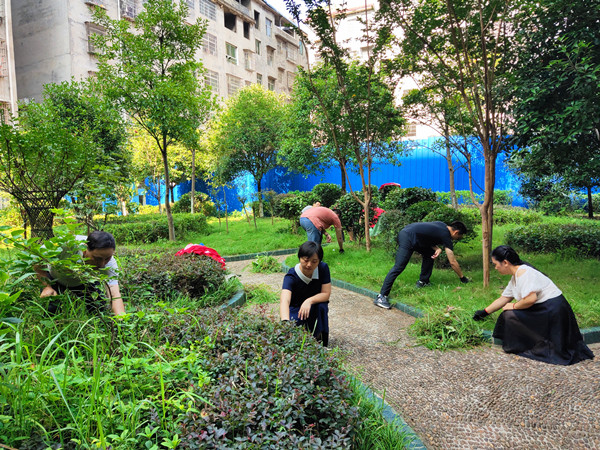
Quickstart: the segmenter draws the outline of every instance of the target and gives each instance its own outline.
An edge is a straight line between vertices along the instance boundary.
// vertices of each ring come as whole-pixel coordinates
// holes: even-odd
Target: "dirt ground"
[[[370,297],[334,287],[330,301],[330,347],[337,347],[347,354],[348,363],[359,379],[382,397],[412,428],[429,449],[600,449],[600,358],[565,367],[551,365],[504,353],[499,346],[487,345],[474,350],[439,352],[417,346],[405,330],[416,319],[395,309],[385,310],[374,306]],[[250,260],[228,263],[229,270],[239,276],[243,284],[264,284],[279,293],[284,274],[256,274],[249,271]],[[278,317],[278,304],[268,306],[274,316]],[[590,348],[600,356],[600,344],[592,344]]]

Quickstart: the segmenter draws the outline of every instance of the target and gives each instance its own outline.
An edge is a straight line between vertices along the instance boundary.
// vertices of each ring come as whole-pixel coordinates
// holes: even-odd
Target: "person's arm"
[[[43,286],[43,288],[40,294],[40,298],[41,297],[55,296],[59,294],[54,290],[50,284],[48,277],[48,272],[42,269],[38,266],[34,266],[35,273],[38,279]]]
[[[291,319],[290,318],[289,310],[291,301],[292,293],[289,289],[282,289],[280,297],[280,318],[282,321]]]
[[[512,303],[508,303],[503,306],[503,310],[526,309],[532,306],[537,300],[537,292],[532,292],[518,302]]]
[[[343,234],[342,229],[341,227],[337,228],[337,226],[335,229],[336,237],[339,247],[340,252],[342,252],[344,251],[343,246]]]
[[[433,259],[435,259],[441,254],[442,250],[440,247],[435,246],[431,248],[435,251],[431,257]]]
[[[458,276],[462,280],[464,278],[463,273],[459,264],[454,254],[453,250],[450,249],[446,247],[445,249],[448,260],[453,270]]]
[[[513,299],[513,297],[509,297],[501,296],[484,309],[485,313],[491,314],[496,311],[503,309],[504,306],[510,303]]]
[[[118,284],[108,285],[109,295],[110,300],[111,298],[111,304],[114,315],[120,315],[125,314],[125,310],[123,302]]]
[[[300,308],[298,315],[299,319],[303,320],[308,318],[310,313],[311,306],[314,304],[329,301],[330,296],[331,292],[331,283],[327,283],[322,285],[320,293],[314,296],[310,297],[303,302]],[[291,291],[290,294],[291,297]]]
[[[329,243],[331,243],[332,239],[330,234],[329,234],[325,229],[323,233],[326,238],[326,242]]]

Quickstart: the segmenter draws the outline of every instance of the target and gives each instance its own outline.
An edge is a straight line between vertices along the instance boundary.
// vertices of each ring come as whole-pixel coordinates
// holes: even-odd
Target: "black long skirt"
[[[561,295],[541,303],[535,304],[528,309],[508,310],[501,313],[496,323],[493,334],[495,338],[501,339],[503,350],[508,353],[515,353],[521,356],[557,365],[569,365],[594,357],[593,353],[584,342],[572,309],[564,296]]]

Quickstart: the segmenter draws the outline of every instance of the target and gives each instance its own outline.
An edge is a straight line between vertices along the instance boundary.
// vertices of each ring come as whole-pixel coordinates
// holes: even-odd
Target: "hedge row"
[[[535,224],[519,226],[507,232],[505,236],[506,242],[510,245],[528,252],[541,252],[546,253],[563,252],[567,249],[576,249],[575,254],[582,256],[600,258],[600,224],[591,222],[587,224]]]
[[[103,229],[113,235],[118,244],[146,243],[152,243],[162,239],[169,239],[167,217],[163,215],[153,215],[138,215],[112,220],[105,225]],[[208,234],[210,229],[205,216],[200,214],[173,214],[175,232],[179,234],[184,234],[192,232],[197,233]]]

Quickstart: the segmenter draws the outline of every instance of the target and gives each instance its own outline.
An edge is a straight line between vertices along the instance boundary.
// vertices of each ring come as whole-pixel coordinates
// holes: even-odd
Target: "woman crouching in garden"
[[[504,310],[496,322],[493,334],[495,338],[501,339],[503,350],[508,353],[515,353],[521,356],[553,364],[568,365],[595,357],[584,342],[571,307],[560,290],[548,277],[520,259],[515,250],[503,244],[492,251],[492,261],[496,269],[500,274],[513,276],[501,296],[484,309],[475,312],[474,320],[482,320],[488,315],[500,309]]]
[[[322,262],[323,256],[323,250],[320,244],[312,241],[307,241],[299,247],[298,256],[300,262],[285,275],[280,300],[280,314],[281,320],[294,320],[299,325],[305,326],[324,346],[328,345],[329,328],[328,323],[328,304],[331,292],[331,281],[329,268],[326,263]]]

